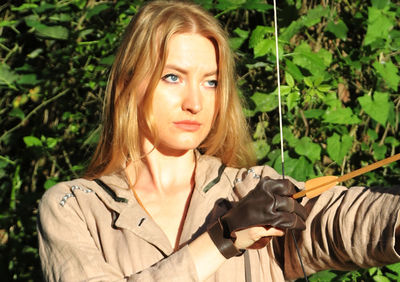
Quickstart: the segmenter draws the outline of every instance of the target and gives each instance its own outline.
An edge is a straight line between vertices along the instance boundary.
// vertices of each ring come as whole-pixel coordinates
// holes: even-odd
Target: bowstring
[[[282,179],[285,179],[284,166],[284,159],[283,136],[283,130],[281,97],[280,80],[280,66],[279,59],[278,36],[278,30],[277,15],[277,11],[276,0],[273,0],[274,8],[274,18],[275,38],[276,60],[277,80],[278,100],[279,118],[280,140],[281,159],[282,169]],[[295,246],[296,250],[299,260],[303,273],[305,281],[309,282],[305,271],[304,266],[298,245],[293,230],[290,230]]]

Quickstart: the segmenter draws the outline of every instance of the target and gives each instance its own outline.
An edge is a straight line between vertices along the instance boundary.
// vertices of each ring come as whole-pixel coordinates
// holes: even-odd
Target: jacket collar
[[[89,181],[92,183],[84,183],[94,190],[101,200],[107,204],[111,208],[119,212],[124,206],[132,204],[138,204],[128,184],[124,171],[120,170],[112,174],[101,176],[99,179],[111,189],[103,187],[94,181]],[[196,159],[195,178],[195,190],[197,190],[200,195],[204,196],[220,179],[225,167],[218,158],[211,156],[202,154],[197,150],[195,150]]]

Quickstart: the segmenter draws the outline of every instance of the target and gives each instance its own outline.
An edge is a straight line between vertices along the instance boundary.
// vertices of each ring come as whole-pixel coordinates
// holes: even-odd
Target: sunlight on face
[[[192,149],[197,148],[210,132],[216,111],[216,98],[217,76],[218,67],[217,62],[216,49],[211,41],[201,35],[193,33],[175,34],[169,42],[166,63],[162,73],[162,76],[155,90],[152,104],[155,121],[155,126],[159,139],[159,143],[156,148],[166,154],[180,154]]]

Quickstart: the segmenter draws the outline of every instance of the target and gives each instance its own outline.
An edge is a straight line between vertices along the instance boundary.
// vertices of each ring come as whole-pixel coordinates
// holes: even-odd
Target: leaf
[[[50,137],[46,138],[46,143],[47,147],[51,149],[55,147],[57,145],[58,141],[58,139]]]
[[[39,55],[43,52],[43,49],[41,48],[39,48],[32,51],[32,52],[27,55],[27,57],[31,58],[32,59],[36,58]]]
[[[285,61],[284,61],[286,66],[285,70],[292,75],[294,79],[298,82],[299,82],[303,81],[304,77],[300,70],[291,60],[285,59]]]
[[[390,282],[391,280],[386,277],[382,275],[377,275],[373,276],[373,281],[378,282]]]
[[[245,39],[239,37],[235,37],[233,38],[229,38],[229,44],[232,50],[236,50],[240,48],[243,43],[244,43]]]
[[[257,26],[252,32],[252,33],[249,40],[249,47],[252,48],[253,48],[258,44],[264,39],[266,34],[273,34],[274,31],[272,27],[264,26]]]
[[[101,58],[99,62],[99,64],[109,66],[111,66],[114,61],[115,57],[114,55],[109,55],[109,56]]]
[[[368,272],[370,276],[374,276],[374,274],[378,272],[379,269],[376,267],[372,267],[368,269]]]
[[[311,78],[307,76],[308,77],[304,77],[304,82],[308,87],[312,88],[314,86],[313,82]]]
[[[324,7],[320,5],[318,5],[313,9],[309,10],[307,14],[301,18],[304,24],[306,27],[310,27],[316,24],[321,22],[321,18],[329,15],[330,11],[329,7]]]
[[[0,85],[11,85],[15,82],[18,77],[18,75],[11,70],[7,64],[2,63],[0,66]]]
[[[295,20],[297,21],[292,21],[290,25],[285,29],[283,31],[280,36],[280,40],[287,41],[288,41],[304,27],[304,24],[300,21],[302,20]]]
[[[383,62],[381,63],[377,61],[373,64],[373,66],[378,73],[388,85],[389,87],[395,91],[397,91],[400,81],[400,77],[398,74],[398,68],[391,62],[393,61]]]
[[[71,170],[74,171],[80,171],[84,169],[85,167],[85,165],[75,165],[71,167]]]
[[[375,92],[373,98],[367,94],[363,96],[358,98],[358,100],[363,110],[372,118],[376,121],[385,126],[388,119],[390,108],[392,104],[388,102],[389,98],[389,93]]]
[[[400,275],[400,263],[394,263],[396,264],[386,265],[386,267],[399,275]]]
[[[268,144],[265,140],[257,140],[253,142],[253,144],[255,151],[257,160],[261,160],[265,158],[268,154],[270,150],[270,146]]]
[[[310,109],[312,110],[308,110],[304,111],[304,116],[307,118],[318,118],[323,115],[325,111],[320,109]]]
[[[325,84],[322,84],[318,86],[317,89],[322,92],[327,92],[332,89],[330,88],[333,86]]]
[[[246,2],[246,0],[219,0],[217,5],[216,6],[218,9],[223,10],[230,10],[238,8],[240,5]]]
[[[284,157],[285,165],[284,163],[285,175],[286,175],[290,176],[300,181],[304,181],[309,178],[311,178],[316,175],[315,174],[313,169],[313,165],[303,156],[302,156],[298,159],[291,158],[287,152],[284,153]],[[282,168],[281,159],[277,158],[273,167],[276,170],[280,173],[282,173]]]
[[[288,94],[286,101],[287,105],[289,111],[296,107],[298,104],[299,99],[300,101],[300,92],[298,91],[294,91]]]
[[[339,124],[356,124],[362,121],[356,116],[355,116],[350,108],[331,108],[327,110],[326,110],[323,116],[323,121],[328,123]]]
[[[295,21],[292,21],[288,28],[285,29],[282,33],[280,37],[282,41],[288,41],[297,33],[304,27],[310,27],[316,24],[321,22],[321,18],[328,15],[329,13],[329,8],[325,8],[320,5],[317,6],[317,7],[311,10],[309,10],[307,14],[303,16],[299,19]]]
[[[320,159],[321,148],[320,145],[313,143],[311,139],[308,137],[302,137],[297,143],[295,147],[295,152],[300,155],[306,156],[311,162],[314,162]]]
[[[293,63],[310,71],[313,75],[318,76],[324,76],[325,71],[330,64],[332,60],[332,55],[326,50],[321,48],[319,52],[315,53],[311,51],[311,47],[306,43],[303,43],[295,48],[293,55]]]
[[[36,33],[40,36],[45,37],[56,39],[64,40],[68,39],[69,35],[69,33],[68,29],[64,27],[59,25],[55,26],[48,26],[44,24],[41,23],[33,17],[26,17],[25,20],[26,24],[31,27],[35,28]]]
[[[319,58],[322,59],[322,63],[323,62],[325,67],[329,67],[331,65],[332,61],[332,53],[329,51],[323,48],[322,48],[316,53]]]
[[[89,10],[88,11],[86,17],[88,20],[92,17],[99,14],[103,11],[108,9],[109,8],[109,4],[105,3],[103,3],[95,6]]]
[[[25,115],[23,111],[19,108],[14,108],[10,111],[9,116],[12,117],[16,117],[22,120],[25,118]]]
[[[275,94],[267,94],[259,92],[255,92],[251,97],[251,100],[256,104],[256,108],[255,111],[266,112],[272,111],[278,107],[278,100]]]
[[[66,40],[68,39],[69,33],[68,29],[62,26],[49,26],[43,25],[39,27],[38,26],[37,31],[38,35],[55,39]]]
[[[39,7],[37,4],[29,3],[25,3],[17,7],[13,6],[11,8],[12,11],[17,11],[21,12],[22,11],[29,10]]]
[[[15,26],[18,22],[14,20],[11,21],[3,20],[0,22],[0,27],[4,27],[8,26],[7,27],[11,26]]]
[[[364,39],[364,45],[369,45],[375,41],[379,39],[387,40],[388,35],[389,31],[393,28],[393,23],[394,21],[379,9],[374,7],[368,7],[368,23],[367,32]]]
[[[384,9],[384,8],[389,6],[391,3],[391,1],[389,0],[372,0],[371,2],[373,7],[375,7],[379,9]]]
[[[246,66],[248,69],[261,68],[265,68],[269,66],[270,66],[270,65],[264,62],[257,62],[253,64],[246,64]]]
[[[390,144],[395,147],[399,145],[400,145],[400,141],[393,137],[394,136],[390,136],[385,139],[385,144]]]
[[[380,145],[377,143],[373,143],[372,145],[374,158],[377,160],[381,160],[384,159],[387,151],[387,146],[385,145]]]
[[[23,139],[27,147],[31,147],[36,146],[41,147],[42,145],[42,144],[41,140],[34,136],[25,136]]]
[[[274,40],[270,39],[264,39],[260,41],[259,41],[254,48],[254,58],[260,57],[270,53],[274,53],[275,49],[275,44]]]
[[[334,273],[328,270],[323,270],[325,271],[321,271],[317,273],[316,273],[309,277],[309,281],[312,282],[332,281],[333,281],[333,278],[337,277],[337,274]]]
[[[21,85],[36,85],[39,81],[36,76],[36,74],[23,74],[25,75],[21,75],[17,82]]]
[[[369,138],[373,141],[377,140],[379,136],[378,135],[375,131],[376,130],[368,129],[367,134]]]
[[[270,5],[262,2],[258,0],[247,0],[243,5],[242,7],[246,9],[255,10],[260,12],[264,12],[268,10],[272,10],[273,9],[273,5]]]
[[[238,35],[240,38],[247,39],[249,35],[249,31],[243,30],[239,28],[236,28],[234,31],[234,33]]]
[[[294,87],[295,83],[293,77],[289,72],[285,72],[285,79],[287,83],[290,87]]]
[[[58,180],[56,179],[49,178],[51,179],[47,179],[44,184],[45,191],[46,190],[47,190],[53,186],[57,184]]]
[[[285,142],[287,142],[290,147],[295,147],[298,141],[299,141],[298,139],[292,132],[289,127],[284,126],[283,129],[283,138]],[[280,143],[280,134],[276,134],[273,138],[272,140],[272,144],[276,144]]]
[[[43,3],[43,1],[39,7],[34,9],[35,12],[41,14],[48,10],[53,9],[57,6],[56,5],[48,3]]]
[[[348,29],[345,23],[341,20],[340,20],[336,23],[332,21],[329,22],[326,27],[325,30],[330,32],[332,33],[338,38],[342,40],[346,40],[347,36]]]
[[[65,13],[61,13],[59,14],[55,14],[49,17],[52,21],[67,22],[71,21],[72,18],[71,15]]]
[[[287,95],[291,92],[292,88],[292,87],[285,85],[281,85],[280,87],[280,91],[282,95]],[[277,95],[278,91],[278,89],[277,87],[273,93]]]
[[[327,138],[327,150],[329,157],[339,165],[341,165],[345,156],[349,153],[352,146],[353,141],[353,137],[346,135],[339,136],[336,132],[331,137]]]

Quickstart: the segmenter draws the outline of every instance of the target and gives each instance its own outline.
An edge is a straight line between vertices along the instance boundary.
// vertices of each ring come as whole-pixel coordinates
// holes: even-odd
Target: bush
[[[38,201],[45,190],[57,182],[78,177],[87,164],[98,138],[101,106],[109,69],[123,30],[143,1],[86,1],[82,0],[52,1],[27,0],[23,1],[9,1],[1,6],[0,39],[1,60],[0,69],[1,108],[0,165],[0,271],[7,280],[41,280],[35,225]],[[345,173],[399,152],[399,89],[400,33],[399,28],[400,6],[387,0],[356,1],[336,1],[316,3],[298,0],[287,0],[278,2],[279,49],[285,153],[285,173],[303,181],[316,176]],[[211,10],[231,35],[231,45],[238,57],[238,80],[241,94],[247,105],[245,111],[253,131],[254,145],[260,163],[268,164],[281,171],[276,68],[272,6],[260,0],[221,0],[216,4],[211,0],[197,1],[202,5]],[[329,271],[319,273],[311,277],[312,281],[363,280],[389,281],[398,279],[399,265],[345,273]],[[398,165],[393,164],[350,181],[345,184],[380,185],[398,184],[400,169]]]

